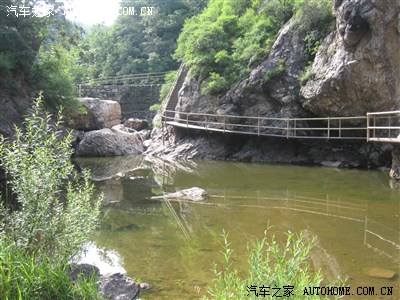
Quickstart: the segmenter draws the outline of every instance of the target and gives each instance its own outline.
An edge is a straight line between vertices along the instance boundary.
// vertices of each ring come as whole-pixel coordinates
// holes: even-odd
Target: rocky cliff
[[[293,18],[282,29],[269,54],[259,65],[254,68],[248,77],[232,86],[229,91],[221,95],[205,95],[201,93],[201,80],[188,74],[179,94],[179,99],[176,110],[186,112],[273,117],[348,116],[364,115],[368,112],[397,109],[400,102],[400,0],[383,1],[375,0],[336,0],[332,3],[337,26],[324,38],[312,64],[308,69],[308,82],[301,84],[300,79],[304,74],[308,62],[305,54],[306,42],[306,33]],[[164,144],[160,147],[161,134],[160,129],[153,130],[153,144],[147,152],[157,155],[174,157],[224,159],[271,162],[280,162],[353,166],[389,165],[391,145],[380,146],[361,142],[355,143],[345,142],[308,142],[268,138],[225,135],[215,133],[191,132],[176,128],[164,128]]]
[[[318,52],[312,68],[314,75],[301,90],[301,96],[300,101],[303,107],[317,115],[325,116],[344,115],[362,115],[369,111],[399,110],[400,101],[400,0],[394,0],[383,1],[377,0],[350,1],[336,0],[334,4],[336,19],[336,30],[329,35],[321,46]]]

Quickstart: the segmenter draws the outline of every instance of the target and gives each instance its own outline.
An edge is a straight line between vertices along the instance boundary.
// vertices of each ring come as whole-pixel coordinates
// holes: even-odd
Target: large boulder
[[[141,154],[144,151],[143,146],[143,142],[137,134],[123,131],[116,126],[111,129],[106,128],[104,129],[86,132],[82,140],[78,145],[76,151],[76,156],[110,156],[133,155]]]
[[[68,119],[72,121],[68,126],[74,129],[78,130],[87,131],[98,130],[106,128],[110,128],[121,123],[121,109],[120,105],[117,101],[107,100],[101,100],[97,98],[80,98],[79,100],[84,108],[85,112],[81,113],[72,112],[68,113]]]
[[[326,38],[319,49],[312,67],[313,76],[301,90],[301,100],[304,107],[319,116],[346,116],[365,115],[366,112],[399,109],[400,98],[400,4],[398,0],[385,1],[373,0],[352,1],[348,0],[335,0],[336,30]]]

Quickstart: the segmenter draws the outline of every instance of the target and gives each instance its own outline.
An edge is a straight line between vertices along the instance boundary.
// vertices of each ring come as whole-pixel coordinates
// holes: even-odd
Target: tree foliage
[[[66,68],[73,63],[66,60],[66,54],[79,38],[79,31],[76,26],[66,20],[63,2],[58,0],[51,0],[41,1],[53,7],[50,16],[34,16],[33,8],[37,5],[37,1],[27,1],[3,0],[0,4],[0,36],[2,43],[0,43],[0,71],[2,75],[0,79],[0,86],[11,89],[17,86],[23,86],[27,84],[36,92],[43,90],[47,104],[54,108],[60,105],[73,107],[75,96],[71,77]],[[21,7],[28,7],[29,16],[15,15],[21,11]]]
[[[6,222],[2,224],[0,232],[13,239],[16,244],[28,254],[36,253],[39,257],[43,255],[54,258],[55,261],[66,262],[81,251],[84,243],[89,237],[95,226],[99,212],[100,200],[92,208],[91,199],[93,192],[93,186],[89,181],[89,175],[85,173],[81,181],[70,160],[73,151],[71,147],[72,139],[72,133],[61,136],[60,126],[61,118],[53,125],[49,114],[43,111],[42,101],[39,97],[35,102],[31,114],[26,118],[24,129],[16,128],[15,140],[6,142],[0,135],[0,165],[7,173],[12,190],[21,208],[17,211],[6,213],[5,218]]]
[[[100,24],[93,27],[89,32],[86,39],[88,71],[87,78],[94,78],[128,74],[169,71],[178,68],[178,63],[171,57],[177,46],[176,41],[185,19],[200,11],[207,1],[179,0],[130,0],[122,2],[124,7],[154,7],[151,15],[134,15],[120,15],[115,23],[110,27]]]

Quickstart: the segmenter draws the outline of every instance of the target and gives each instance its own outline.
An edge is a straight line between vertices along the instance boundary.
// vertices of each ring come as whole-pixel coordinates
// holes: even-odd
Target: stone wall
[[[104,85],[100,86],[80,85],[79,90],[79,97],[87,97],[118,101],[120,104],[123,119],[133,117],[151,120],[157,112],[148,110],[150,106],[159,102],[159,95],[162,84],[151,84],[147,85]]]

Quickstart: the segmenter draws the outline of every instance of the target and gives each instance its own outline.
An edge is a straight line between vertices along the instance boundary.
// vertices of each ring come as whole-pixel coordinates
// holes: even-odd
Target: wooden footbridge
[[[250,116],[246,116],[184,112],[176,110],[178,99],[178,93],[182,85],[187,72],[181,65],[174,83],[167,98],[167,103],[162,115],[162,121],[163,125],[170,125],[176,127],[186,128],[192,130],[199,130],[248,135],[277,137],[282,138],[306,139],[345,140],[363,140],[370,142],[400,143],[400,111],[370,112],[363,116],[341,117],[297,118]]]

